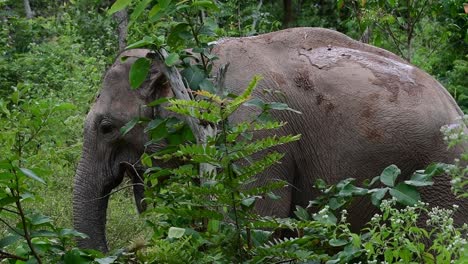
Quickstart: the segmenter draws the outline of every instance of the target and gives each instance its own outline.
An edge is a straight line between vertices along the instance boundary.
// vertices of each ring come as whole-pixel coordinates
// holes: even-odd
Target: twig
[[[0,260],[5,259],[14,259],[23,261],[27,261],[29,259],[15,255],[5,252],[1,250],[0,251]]]

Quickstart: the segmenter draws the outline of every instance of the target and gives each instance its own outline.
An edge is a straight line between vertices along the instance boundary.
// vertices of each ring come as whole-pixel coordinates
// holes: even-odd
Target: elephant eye
[[[108,123],[102,123],[100,126],[100,132],[103,134],[108,134],[112,132],[113,132],[114,128],[114,126],[112,124]]]

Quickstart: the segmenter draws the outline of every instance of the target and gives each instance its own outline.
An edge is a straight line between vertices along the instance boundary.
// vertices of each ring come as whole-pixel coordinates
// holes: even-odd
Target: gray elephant
[[[284,111],[271,113],[278,119],[287,121],[288,125],[277,133],[286,134],[302,134],[301,140],[284,146],[279,150],[286,153],[281,165],[276,165],[261,175],[262,180],[281,178],[291,183],[291,187],[280,190],[281,201],[260,200],[256,208],[262,215],[290,216],[295,205],[305,205],[319,194],[312,186],[315,180],[320,178],[331,184],[350,177],[363,181],[380,174],[383,169],[391,164],[396,164],[407,178],[414,170],[421,169],[433,161],[451,162],[458,153],[453,150],[448,150],[442,139],[439,127],[454,122],[462,113],[447,91],[433,78],[390,52],[355,41],[344,35],[331,30],[316,28],[295,28],[253,37],[225,39],[218,42],[212,51],[220,58],[215,68],[230,62],[225,85],[235,93],[242,91],[256,73],[263,76],[255,95],[267,101],[278,100],[275,95],[262,93],[263,89],[280,90],[285,96],[286,103],[292,108],[301,111],[301,115]],[[87,234],[91,238],[78,241],[81,247],[107,250],[105,234],[107,196],[122,180],[126,173],[131,176],[135,174],[126,164],[136,162],[145,150],[144,145],[147,139],[142,127],[137,127],[125,136],[120,135],[119,128],[138,115],[150,118],[169,115],[163,108],[153,109],[140,107],[158,98],[171,96],[172,92],[164,75],[154,66],[148,78],[140,89],[131,91],[128,80],[130,67],[137,57],[147,56],[148,50],[129,50],[119,56],[132,56],[123,62],[119,58],[106,73],[102,89],[85,121],[83,153],[75,177],[73,198],[74,224],[77,230]],[[457,222],[465,221],[468,216],[468,202],[457,201],[450,191],[449,179],[442,177],[435,186],[423,189],[422,198],[431,205],[448,206],[459,202],[460,214],[455,217]],[[368,200],[362,199],[355,203],[348,209],[351,224],[357,228],[370,219],[375,210]],[[249,112],[241,108],[234,118],[238,120],[248,118]],[[134,191],[138,206],[142,196],[142,187],[138,184]],[[133,177],[135,182],[141,182],[138,177]]]

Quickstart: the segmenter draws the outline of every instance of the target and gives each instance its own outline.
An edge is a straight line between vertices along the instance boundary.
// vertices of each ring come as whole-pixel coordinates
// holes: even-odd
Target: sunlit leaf
[[[43,179],[38,176],[32,171],[28,169],[24,168],[20,168],[21,172],[26,176],[39,182],[43,184],[47,184],[46,183]]]
[[[130,70],[129,77],[130,85],[132,89],[137,89],[145,80],[149,72],[150,66],[151,66],[151,62],[149,59],[145,58],[138,58],[132,65]]]
[[[401,172],[399,168],[395,165],[391,165],[384,169],[380,176],[380,181],[387,186],[392,187],[395,185],[395,181],[398,176],[399,176]]]
[[[410,206],[416,204],[420,199],[420,195],[418,191],[417,191],[415,187],[403,183],[399,183],[395,188],[390,189],[390,195],[392,195],[392,197],[396,198],[399,203]]]
[[[180,238],[184,235],[186,230],[184,228],[174,227],[170,227],[168,231],[168,238]]]
[[[116,1],[111,7],[108,11],[108,14],[113,14],[127,7],[132,1],[133,0],[116,0]]]

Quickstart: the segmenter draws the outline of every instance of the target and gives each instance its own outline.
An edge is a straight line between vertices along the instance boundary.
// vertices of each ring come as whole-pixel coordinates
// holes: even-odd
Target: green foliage
[[[451,261],[459,259],[462,260],[463,249],[466,244],[466,237],[464,234],[468,227],[466,225],[461,229],[454,228],[452,216],[455,210],[435,207],[429,210],[428,205],[421,202],[414,205],[401,209],[396,209],[395,204],[396,200],[384,200],[380,206],[382,214],[378,214],[373,217],[369,223],[363,246],[366,250],[369,263],[376,263],[383,258],[388,263],[451,263]],[[425,213],[429,216],[426,222],[428,228],[422,228],[417,225],[419,217]],[[427,245],[428,238],[432,240],[431,244]]]

